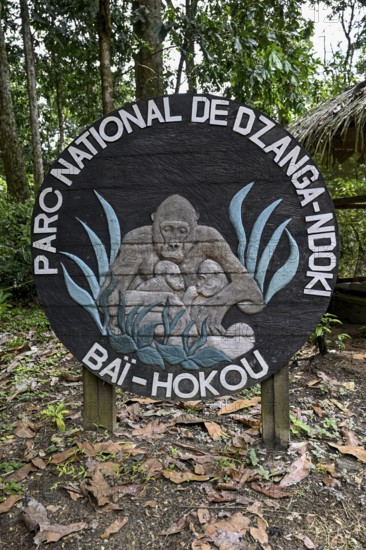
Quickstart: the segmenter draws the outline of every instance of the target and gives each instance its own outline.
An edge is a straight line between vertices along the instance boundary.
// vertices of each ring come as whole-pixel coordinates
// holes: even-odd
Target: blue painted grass
[[[254,181],[240,190],[232,199],[230,203],[229,210],[229,216],[232,223],[235,229],[237,235],[238,241],[238,249],[237,251],[238,257],[241,263],[244,264],[244,256],[247,242],[245,230],[243,225],[242,216],[242,205],[244,200],[254,184]]]
[[[277,227],[265,247],[259,259],[258,260],[259,251],[262,245],[263,235],[264,230],[271,215],[283,199],[278,199],[265,208],[260,214],[254,224],[247,243],[247,234],[243,222],[242,213],[242,209],[244,202],[253,186],[255,182],[251,182],[240,190],[233,198],[230,203],[229,211],[230,219],[234,227],[239,242],[237,252],[238,257],[240,261],[246,268],[249,274],[253,276],[262,292],[265,297],[264,301],[266,305],[273,297],[278,292],[288,285],[295,275],[297,271],[299,263],[299,250],[296,242],[286,227],[291,221],[291,219],[286,220]],[[279,268],[272,278],[266,290],[264,288],[265,280],[269,265],[276,250],[279,242],[285,231],[290,245],[290,253],[289,257],[283,266]]]

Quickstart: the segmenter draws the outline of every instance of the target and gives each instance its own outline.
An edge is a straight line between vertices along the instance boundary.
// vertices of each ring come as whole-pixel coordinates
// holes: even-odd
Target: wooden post
[[[286,450],[289,444],[290,438],[289,398],[289,377],[288,364],[271,377],[261,383],[262,421],[262,436],[264,445],[270,449]]]
[[[116,396],[115,387],[103,381],[83,366],[83,424],[85,430],[97,430],[100,428],[106,429],[111,432],[115,431],[116,427]]]

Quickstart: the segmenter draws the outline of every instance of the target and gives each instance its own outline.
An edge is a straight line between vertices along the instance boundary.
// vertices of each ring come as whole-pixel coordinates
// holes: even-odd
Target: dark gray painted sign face
[[[138,102],[113,112],[89,127],[62,153],[42,185],[33,216],[33,260],[37,292],[58,337],[83,364],[103,380],[138,394],[165,399],[202,399],[237,392],[271,375],[285,364],[307,339],[326,309],[336,280],[338,249],[335,214],[332,203],[315,163],[290,134],[266,116],[239,103],[207,95],[176,95]]]

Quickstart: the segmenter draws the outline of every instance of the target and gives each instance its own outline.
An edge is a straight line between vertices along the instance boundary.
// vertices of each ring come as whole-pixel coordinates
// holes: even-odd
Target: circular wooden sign
[[[67,147],[44,180],[34,211],[32,225],[34,274],[38,295],[56,334],[77,359],[101,379],[134,393],[161,399],[206,399],[237,392],[266,378],[282,367],[306,340],[326,310],[336,280],[338,245],[335,210],[319,171],[307,153],[287,131],[265,115],[237,102],[209,95],[173,95],[138,102],[112,112],[85,130]]]

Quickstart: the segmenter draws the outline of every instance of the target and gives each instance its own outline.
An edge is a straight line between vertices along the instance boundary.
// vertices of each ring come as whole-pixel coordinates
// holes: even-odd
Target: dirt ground
[[[207,402],[158,402],[118,392],[116,433],[109,434],[104,431],[85,432],[82,427],[82,387],[80,367],[49,330],[45,321],[35,326],[18,315],[18,319],[5,323],[0,339],[0,549],[17,550],[39,548],[106,549],[221,550],[260,549],[287,550],[310,549],[325,550],[366,549],[366,401],[366,327],[344,324],[340,330],[351,335],[342,351],[332,348],[329,354],[322,356],[308,343],[293,360],[290,369],[291,443],[287,451],[270,451],[263,448],[260,432],[260,387],[254,387],[238,395]]]

